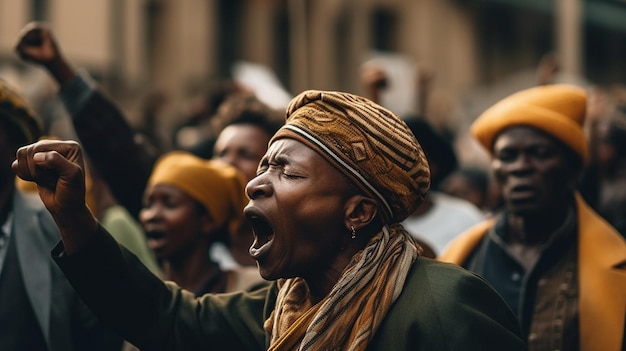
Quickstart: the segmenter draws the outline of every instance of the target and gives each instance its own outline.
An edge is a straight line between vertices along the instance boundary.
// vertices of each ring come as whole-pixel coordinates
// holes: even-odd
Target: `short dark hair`
[[[243,124],[250,124],[258,127],[265,131],[271,137],[281,127],[284,122],[284,112],[278,111],[273,109],[258,99],[254,94],[235,94],[228,97],[219,107],[216,114],[213,119],[215,122],[215,129],[217,134],[226,127],[230,125]]]
[[[418,116],[404,118],[404,120],[409,128],[415,136],[423,150],[429,163],[437,165],[437,172],[434,175],[431,168],[431,189],[437,189],[442,180],[458,167],[458,160],[452,142],[435,129],[424,117]]]

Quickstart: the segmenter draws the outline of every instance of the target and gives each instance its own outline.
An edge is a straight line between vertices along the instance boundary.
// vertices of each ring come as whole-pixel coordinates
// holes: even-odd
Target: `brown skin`
[[[527,269],[533,265],[538,256],[542,244],[546,242],[551,234],[562,224],[572,203],[572,199],[580,169],[572,163],[566,148],[561,142],[538,130],[530,127],[520,126],[508,128],[498,135],[494,143],[493,150],[494,155],[491,166],[495,179],[501,190],[508,216],[508,227],[506,240],[514,254]]]
[[[271,137],[265,130],[258,126],[251,124],[243,123],[245,124],[233,124],[226,127],[221,131],[216,141],[214,148],[214,159],[219,159],[232,165],[240,170],[248,182],[255,177],[259,163],[266,151],[268,143]],[[235,233],[230,233],[230,250],[232,255],[239,264],[250,266],[256,266],[256,262],[249,254],[248,250],[252,240],[251,229],[248,225],[244,225]]]
[[[226,127],[221,131],[216,141],[214,148],[214,159],[219,159],[228,163],[239,169],[246,176],[247,182],[256,176],[257,168],[261,159],[266,152],[268,143],[271,137],[266,131],[259,127],[252,124],[234,124]]]
[[[64,58],[51,31],[43,23],[33,22],[29,22],[21,31],[18,37],[18,42],[14,50],[22,60],[39,64],[46,68],[54,78],[60,85],[64,85],[72,80],[76,75],[76,73]]]
[[[201,210],[197,202],[180,188],[166,184],[157,184],[146,188],[143,202],[144,206],[139,214],[139,219],[148,237],[149,244],[159,259],[179,261],[184,256],[188,256],[190,250],[197,246],[204,246],[208,249],[208,234],[211,229],[211,220],[208,214]]]
[[[144,199],[144,207],[139,214],[139,218],[148,238],[148,243],[158,258],[163,261],[163,271],[165,279],[174,281],[183,288],[194,292],[200,290],[207,280],[219,271],[218,265],[212,261],[207,253],[211,244],[211,235],[216,228],[208,213],[201,208],[199,203],[178,187],[165,184],[157,184],[146,189]]]
[[[81,148],[76,141],[67,141],[43,140],[18,149],[16,159],[12,165],[13,171],[22,179],[36,182],[38,186],[38,192],[44,204],[53,217],[60,230],[65,246],[66,253],[71,254],[78,251],[88,243],[91,237],[97,232],[98,222],[85,204],[85,191],[84,162]]]
[[[374,221],[377,211],[374,200],[358,194],[339,172],[316,152],[298,141],[287,139],[281,139],[271,144],[259,167],[259,175],[247,184],[246,192],[251,199],[244,211],[253,224],[255,230],[254,241],[250,250],[257,261],[261,275],[268,280],[280,278],[303,277],[309,285],[314,302],[318,301],[328,294],[355,253],[364,247],[369,239],[376,231]],[[270,233],[261,226],[255,218],[261,218],[271,226]],[[351,225],[356,229],[356,239],[351,239]]]

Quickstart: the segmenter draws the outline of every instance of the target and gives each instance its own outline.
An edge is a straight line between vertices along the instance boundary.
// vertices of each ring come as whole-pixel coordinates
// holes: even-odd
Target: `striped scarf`
[[[314,306],[311,304],[307,283],[301,278],[293,278],[278,281],[279,291],[275,309],[265,323],[265,328],[271,335],[270,351],[286,351],[339,350],[356,351],[365,350],[390,307],[402,291],[406,277],[413,263],[421,252],[421,248],[399,223],[390,227],[384,226],[381,232],[373,237],[365,248],[357,253],[327,297]]]

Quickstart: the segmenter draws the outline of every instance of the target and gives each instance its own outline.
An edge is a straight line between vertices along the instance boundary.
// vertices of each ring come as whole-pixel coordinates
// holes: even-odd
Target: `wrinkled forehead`
[[[360,192],[355,184],[339,169],[332,163],[327,160],[319,151],[296,139],[285,137],[272,141],[265,155],[262,159],[259,165],[259,169],[266,168],[269,164],[287,168],[290,172],[297,173],[302,172],[301,175],[311,178],[327,178],[345,185],[348,185],[352,192]]]
[[[260,166],[269,162],[278,162],[282,164],[287,164],[298,165],[304,167],[315,167],[320,165],[320,163],[326,164],[330,167],[333,167],[318,152],[308,145],[296,139],[287,137],[283,137],[278,139],[274,139],[269,145],[267,150],[261,161]]]

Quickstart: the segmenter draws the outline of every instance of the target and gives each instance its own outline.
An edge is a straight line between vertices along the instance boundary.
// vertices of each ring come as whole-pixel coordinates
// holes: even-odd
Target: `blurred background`
[[[66,58],[76,67],[88,71],[120,106],[135,125],[144,124],[147,111],[151,112],[155,129],[167,143],[169,131],[197,107],[210,84],[222,80],[236,80],[254,90],[265,103],[283,109],[290,97],[305,89],[340,90],[363,94],[362,67],[372,63],[384,69],[387,79],[380,102],[401,115],[420,114],[454,139],[462,163],[480,163],[480,158],[464,135],[468,124],[489,105],[514,91],[539,84],[562,82],[583,86],[597,93],[593,98],[606,106],[623,103],[626,78],[626,1],[610,0],[88,0],[0,0],[0,76],[20,89],[46,118],[57,118],[49,107],[58,88],[40,68],[20,62],[13,50],[20,29],[31,20],[46,21],[53,30]]]

